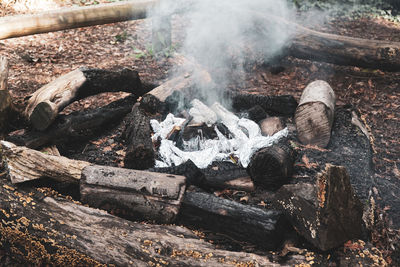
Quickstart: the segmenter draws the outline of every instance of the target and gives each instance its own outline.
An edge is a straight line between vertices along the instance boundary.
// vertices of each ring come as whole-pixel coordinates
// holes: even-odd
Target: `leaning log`
[[[47,177],[63,182],[77,183],[81,177],[81,173],[83,168],[89,165],[88,162],[76,160],[72,160],[65,157],[49,155],[29,148],[18,146],[6,141],[0,141],[0,148],[3,164],[4,162],[6,172],[12,183],[20,183],[37,179]]]
[[[59,77],[55,80],[36,91],[29,100],[25,111],[25,115],[36,129],[40,130],[44,130],[49,127],[61,110],[74,101],[90,96],[105,92],[125,91],[137,95],[141,95],[145,93],[143,90],[138,73],[130,69],[126,68],[117,71],[113,71],[98,69],[79,68]]]
[[[10,119],[9,115],[12,110],[14,109],[13,107],[12,98],[8,90],[7,83],[9,69],[8,65],[8,61],[6,57],[0,56],[0,134],[4,133]]]
[[[345,167],[326,164],[325,170],[317,174],[315,182],[300,182],[293,184],[284,185],[276,192],[276,203],[286,214],[297,231],[310,242],[319,249],[325,251],[343,245],[346,241],[357,238],[360,238],[362,226],[362,218],[363,208],[350,183],[350,179]]]
[[[43,146],[52,144],[57,145],[61,145],[73,142],[81,142],[86,141],[102,132],[105,128],[109,128],[120,122],[131,110],[136,97],[134,96],[130,96],[113,102],[106,106],[94,110],[74,112],[67,115],[59,115],[51,126],[44,131],[31,130],[21,134],[9,135],[5,140],[34,149],[39,148]]]
[[[100,210],[87,207],[73,203],[64,199],[56,199],[44,196],[38,189],[28,192],[21,191],[1,178],[0,183],[0,241],[4,249],[28,265],[43,266],[47,265],[68,266],[92,266],[102,264],[120,266],[154,266],[158,265],[179,266],[280,266],[269,261],[268,258],[249,253],[224,251],[205,241],[196,236],[192,231],[182,227],[170,225],[154,225],[131,222],[114,216]]]
[[[295,152],[291,146],[285,142],[282,141],[269,147],[263,148],[254,153],[247,168],[247,170],[256,186],[260,186],[270,190],[275,190],[284,184],[287,183],[293,172],[295,159],[296,159]]]
[[[316,145],[322,147],[326,147],[329,143],[334,116],[335,108],[335,95],[333,90],[327,82],[321,80],[317,80],[309,84],[304,90],[300,99],[299,106],[298,106],[294,117],[296,125],[298,137],[301,143],[305,144]]]
[[[83,27],[95,25],[105,24],[138,19],[146,18],[147,10],[153,6],[158,1],[149,0],[138,0],[97,5],[82,7],[65,8],[36,14],[13,16],[5,17],[0,18],[0,39],[4,39],[29,35]]]
[[[185,225],[201,227],[219,233],[226,234],[234,238],[257,244],[267,249],[275,250],[280,245],[288,225],[280,212],[272,210],[264,210],[259,208],[241,204],[231,200],[221,198],[209,193],[199,192],[186,192],[181,209],[178,222]]]
[[[149,115],[143,110],[140,103],[136,103],[133,107],[131,113],[129,113],[125,120],[126,122],[126,126],[123,134],[127,148],[126,153],[124,160],[124,166],[127,168],[143,170],[153,167],[155,163],[155,154],[151,137],[152,129],[151,131],[150,120]]]
[[[80,187],[81,201],[88,204],[92,207],[103,209],[125,218],[137,220],[146,220],[155,221],[159,223],[172,223],[175,219],[179,211],[182,199],[186,186],[185,177],[181,176],[144,171],[133,170],[111,167],[94,165],[85,167],[82,172]]]

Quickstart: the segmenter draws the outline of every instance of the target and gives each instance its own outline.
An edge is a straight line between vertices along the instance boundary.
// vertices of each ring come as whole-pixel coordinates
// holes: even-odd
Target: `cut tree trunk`
[[[249,94],[234,94],[232,97],[232,107],[239,111],[248,110],[254,106],[259,105],[263,109],[270,115],[285,116],[293,116],[297,106],[297,102],[292,95],[273,96],[269,96]]]
[[[126,126],[123,134],[127,147],[126,154],[124,160],[124,166],[127,168],[143,170],[153,167],[155,163],[155,153],[151,136],[152,131],[150,124],[150,118],[141,107],[141,103],[136,103],[131,111],[126,118]]]
[[[44,196],[37,188],[30,193],[19,190],[1,178],[0,195],[0,239],[3,249],[7,249],[13,256],[28,264],[38,266],[54,265],[61,266],[92,266],[101,264],[121,266],[152,266],[156,264],[174,266],[281,266],[269,261],[268,258],[249,253],[224,251],[194,235],[192,231],[182,227],[171,225],[155,225],[131,222],[111,215],[103,211],[79,205],[63,199],[56,199]]]
[[[247,168],[247,170],[256,186],[261,186],[267,189],[272,190],[278,189],[279,187],[288,182],[289,178],[292,176],[294,163],[296,158],[294,150],[285,142],[280,142],[269,147],[263,148],[254,153]]]
[[[316,181],[311,183],[301,182],[294,184],[283,185],[276,193],[276,203],[286,214],[297,231],[310,242],[318,248],[324,251],[343,245],[346,241],[357,238],[360,238],[362,226],[362,218],[363,208],[350,183],[350,179],[345,167],[326,164],[325,170],[317,174]]]
[[[186,225],[202,227],[219,233],[223,233],[235,238],[257,244],[267,249],[275,249],[280,245],[288,225],[281,213],[273,210],[266,210],[241,204],[227,199],[220,198],[212,194],[200,192],[186,192],[182,205],[178,221]]]
[[[10,112],[15,109],[13,108],[12,98],[8,90],[7,83],[9,69],[7,57],[0,56],[0,134],[3,134],[5,132],[10,119]]]
[[[148,0],[131,1],[80,7],[67,8],[35,14],[4,17],[0,18],[0,39],[4,39],[41,33],[52,32],[62,30],[117,22],[131,20],[146,18],[147,10],[153,6],[158,1]]]
[[[137,95],[141,95],[145,93],[143,89],[137,72],[126,68],[116,71],[103,70],[98,69],[79,68],[60,77],[36,91],[29,100],[25,111],[25,115],[36,129],[40,130],[44,130],[49,127],[61,110],[74,101],[90,96],[105,92],[125,91]]]
[[[329,143],[334,116],[335,108],[335,96],[334,92],[327,82],[320,80],[318,80],[311,83],[304,89],[294,117],[296,125],[298,137],[301,143],[305,144],[316,145],[322,147],[326,147]]]
[[[46,177],[62,182],[78,183],[81,176],[81,172],[83,168],[89,165],[89,163],[84,161],[72,160],[65,157],[48,155],[44,153],[24,147],[17,146],[7,141],[0,141],[2,160],[5,164],[6,172],[12,183],[20,183]]]
[[[103,209],[125,218],[134,219],[142,219],[154,221],[161,223],[172,223],[178,214],[182,198],[185,191],[186,185],[185,177],[173,175],[145,171],[131,170],[119,168],[95,165],[85,167],[82,172],[82,177],[80,185],[81,201],[88,204],[92,207]]]
[[[59,115],[54,122],[49,128],[42,132],[33,130],[25,133],[22,135],[10,135],[5,140],[34,149],[50,144],[62,145],[63,144],[73,142],[80,142],[85,141],[92,137],[97,135],[107,128],[111,127],[122,120],[125,115],[129,113],[136,98],[135,96],[129,96],[123,99],[115,101],[104,107],[93,110],[82,112],[75,112],[68,115]]]

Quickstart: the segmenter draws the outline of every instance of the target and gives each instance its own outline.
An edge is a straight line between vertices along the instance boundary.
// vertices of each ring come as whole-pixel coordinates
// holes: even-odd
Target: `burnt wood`
[[[131,112],[128,115],[125,120],[126,124],[123,134],[127,148],[126,153],[124,160],[124,166],[127,168],[143,170],[153,167],[155,163],[155,154],[151,137],[152,129],[151,131],[150,119],[146,112],[141,108],[141,104],[136,103],[133,107]]]
[[[292,95],[270,96],[260,95],[248,94],[232,94],[232,104],[233,108],[239,111],[247,110],[257,105],[261,107],[268,115],[285,116],[292,116],[295,111],[297,106],[297,102]]]
[[[44,86],[35,92],[29,100],[25,111],[25,115],[36,129],[40,130],[44,130],[52,124],[59,112],[72,102],[90,96],[105,92],[110,92],[123,91],[132,93],[138,96],[145,93],[138,74],[136,71],[126,68],[114,71],[99,69],[79,68],[59,77],[50,83]]]
[[[62,115],[58,116],[53,124],[49,128],[42,132],[41,131],[31,130],[21,135],[11,135],[6,138],[6,140],[34,149],[51,144],[60,145],[71,142],[83,142],[97,135],[107,128],[114,126],[122,120],[125,115],[129,113],[136,98],[135,96],[129,96],[123,99],[115,101],[104,107],[92,110],[81,112],[74,112],[68,115]]]
[[[251,178],[254,182],[256,186],[260,186],[267,189],[272,190],[278,189],[279,187],[288,182],[289,178],[292,176],[294,168],[293,168],[296,157],[295,151],[293,149],[285,140],[269,147],[263,148],[254,153],[247,168],[247,170]]]
[[[264,109],[258,105],[256,105],[247,110],[248,115],[249,119],[250,119],[258,123],[260,121],[264,119],[268,116]]]
[[[187,225],[200,227],[220,233],[226,234],[234,238],[247,241],[261,246],[267,249],[275,249],[281,244],[284,233],[288,226],[284,218],[280,212],[273,210],[266,210],[246,205],[241,204],[237,202],[226,199],[220,198],[212,194],[201,192],[186,192],[181,209],[178,222]]]
[[[286,214],[297,231],[310,242],[318,248],[324,251],[343,245],[347,241],[353,239],[360,238],[362,229],[362,221],[363,207],[360,201],[356,195],[350,183],[350,179],[345,167],[327,164],[324,171],[317,174],[315,178],[315,182],[308,183],[304,182],[300,182],[293,184],[283,185],[276,193],[276,203]]]
[[[61,266],[95,266],[99,265],[132,266],[144,266],[160,264],[171,266],[226,266],[239,265],[244,266],[250,264],[254,266],[281,266],[271,262],[265,257],[249,253],[221,250],[196,236],[192,231],[182,227],[171,225],[159,225],[131,222],[109,214],[104,211],[84,206],[65,199],[49,197],[43,194],[44,190],[40,189],[33,189],[29,191],[25,191],[0,178],[0,239],[3,249],[26,264],[38,266],[54,265]]]
[[[92,207],[98,208],[109,211],[113,214],[126,218],[131,219],[149,220],[161,223],[172,223],[175,219],[180,207],[182,198],[186,188],[185,177],[176,175],[118,168],[114,167],[102,166],[94,165],[96,166],[88,166],[83,169],[80,184],[81,201],[88,204]]]

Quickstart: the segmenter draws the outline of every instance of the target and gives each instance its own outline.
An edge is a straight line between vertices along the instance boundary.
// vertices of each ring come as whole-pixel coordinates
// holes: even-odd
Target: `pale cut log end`
[[[327,108],[323,103],[319,102],[312,102],[299,106],[295,114],[295,121],[299,139],[302,144],[308,145],[315,145],[321,147],[326,147],[330,141],[331,131],[331,126],[333,121],[333,117],[329,116]]]
[[[42,131],[48,128],[54,120],[57,115],[58,111],[56,110],[56,106],[52,103],[48,101],[44,102],[42,102],[37,105],[30,116],[29,119],[35,129]]]

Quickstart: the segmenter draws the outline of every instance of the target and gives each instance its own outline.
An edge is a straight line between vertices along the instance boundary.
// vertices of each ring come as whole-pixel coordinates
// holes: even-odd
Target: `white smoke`
[[[238,84],[242,78],[244,66],[251,65],[259,61],[268,61],[281,52],[282,48],[288,43],[292,32],[287,25],[274,22],[274,16],[288,20],[294,17],[294,11],[289,8],[285,0],[221,0],[217,1],[211,0],[183,1],[162,0],[152,14],[159,15],[166,15],[180,13],[188,20],[183,30],[185,34],[184,40],[176,40],[182,45],[179,53],[188,58],[193,59],[210,73],[218,88],[222,90],[233,80]],[[222,99],[216,99],[220,94],[220,90],[208,91],[202,94],[212,99],[205,99],[206,102],[211,103]],[[208,90],[211,88],[198,88]]]

